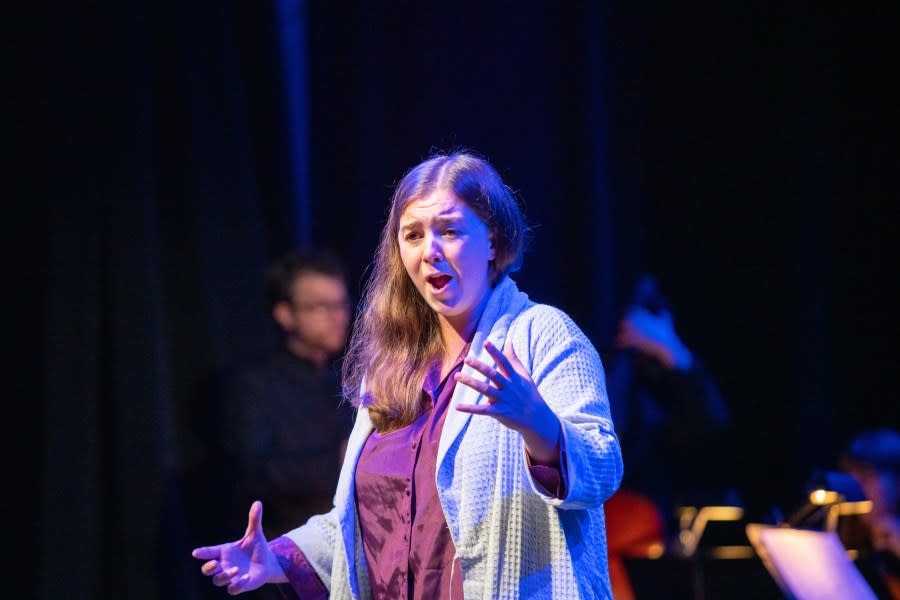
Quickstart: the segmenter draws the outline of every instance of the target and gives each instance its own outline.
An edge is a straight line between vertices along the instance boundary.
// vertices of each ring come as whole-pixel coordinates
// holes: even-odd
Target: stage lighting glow
[[[659,542],[651,543],[647,548],[647,558],[652,559],[658,559],[662,557],[665,551],[665,545]]]
[[[842,498],[840,494],[834,491],[823,489],[817,489],[809,494],[810,503],[817,506],[824,506],[836,504],[840,502]]]
[[[679,514],[680,528],[679,539],[684,556],[692,556],[697,550],[701,538],[709,523],[718,522],[729,522],[740,521],[744,515],[743,507],[736,506],[726,506],[704,506],[699,508],[691,506],[682,506]]]
[[[869,499],[864,501],[850,502],[843,502],[838,505],[838,508],[840,516],[851,516],[867,514],[871,512],[874,504]]]

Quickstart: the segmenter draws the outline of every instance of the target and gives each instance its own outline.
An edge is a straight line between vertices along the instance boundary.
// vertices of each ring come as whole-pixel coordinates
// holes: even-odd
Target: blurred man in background
[[[328,511],[331,507],[344,446],[352,424],[352,409],[342,402],[338,361],[347,340],[352,308],[343,268],[336,256],[326,251],[292,251],[270,265],[264,278],[268,308],[280,334],[280,344],[276,351],[257,363],[235,371],[225,386],[225,405],[226,423],[222,441],[235,486],[232,494],[234,514],[242,516],[252,500],[262,500],[265,509],[263,525],[266,535],[273,538],[306,521],[310,516]],[[277,594],[274,589],[256,594]]]
[[[341,397],[340,362],[349,333],[352,305],[341,260],[328,250],[289,251],[266,267],[262,284],[266,312],[270,315],[277,342],[268,353],[246,364],[211,370],[198,385],[195,413],[192,417],[205,448],[204,456],[185,478],[185,500],[190,516],[191,542],[196,545],[234,532],[221,530],[221,524],[243,519],[249,502],[260,499],[264,505],[263,526],[267,535],[274,537],[331,508],[346,440],[352,427],[354,411]],[[255,591],[248,596],[259,600],[282,599],[276,588]],[[202,582],[194,597],[220,598],[222,593]]]

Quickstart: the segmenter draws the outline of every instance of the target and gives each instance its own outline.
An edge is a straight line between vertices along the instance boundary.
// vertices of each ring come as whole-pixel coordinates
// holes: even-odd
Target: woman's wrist
[[[543,414],[536,420],[535,427],[521,432],[523,436],[526,451],[534,464],[549,465],[558,463],[559,458],[561,431],[561,424],[558,418],[545,403]]]

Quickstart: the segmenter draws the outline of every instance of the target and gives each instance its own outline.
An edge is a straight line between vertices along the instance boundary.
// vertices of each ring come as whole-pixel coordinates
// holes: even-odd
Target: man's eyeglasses
[[[338,313],[349,312],[351,308],[351,302],[349,299],[344,301],[334,302],[329,302],[325,301],[319,302],[295,302],[294,305],[298,311],[316,315],[321,315]]]

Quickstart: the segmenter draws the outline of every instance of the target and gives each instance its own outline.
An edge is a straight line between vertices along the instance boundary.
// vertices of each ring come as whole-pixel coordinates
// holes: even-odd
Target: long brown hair
[[[342,369],[344,395],[353,404],[367,406],[376,430],[387,431],[398,429],[414,421],[422,412],[421,396],[424,379],[430,367],[444,352],[437,317],[415,288],[402,263],[397,239],[400,216],[411,201],[424,197],[438,189],[448,190],[467,205],[487,226],[492,235],[495,255],[489,266],[492,286],[520,267],[527,234],[525,220],[513,193],[486,160],[468,151],[433,155],[407,172],[395,188],[387,221],[382,231],[372,271],[365,287]],[[366,388],[365,397],[359,397],[362,383]]]

